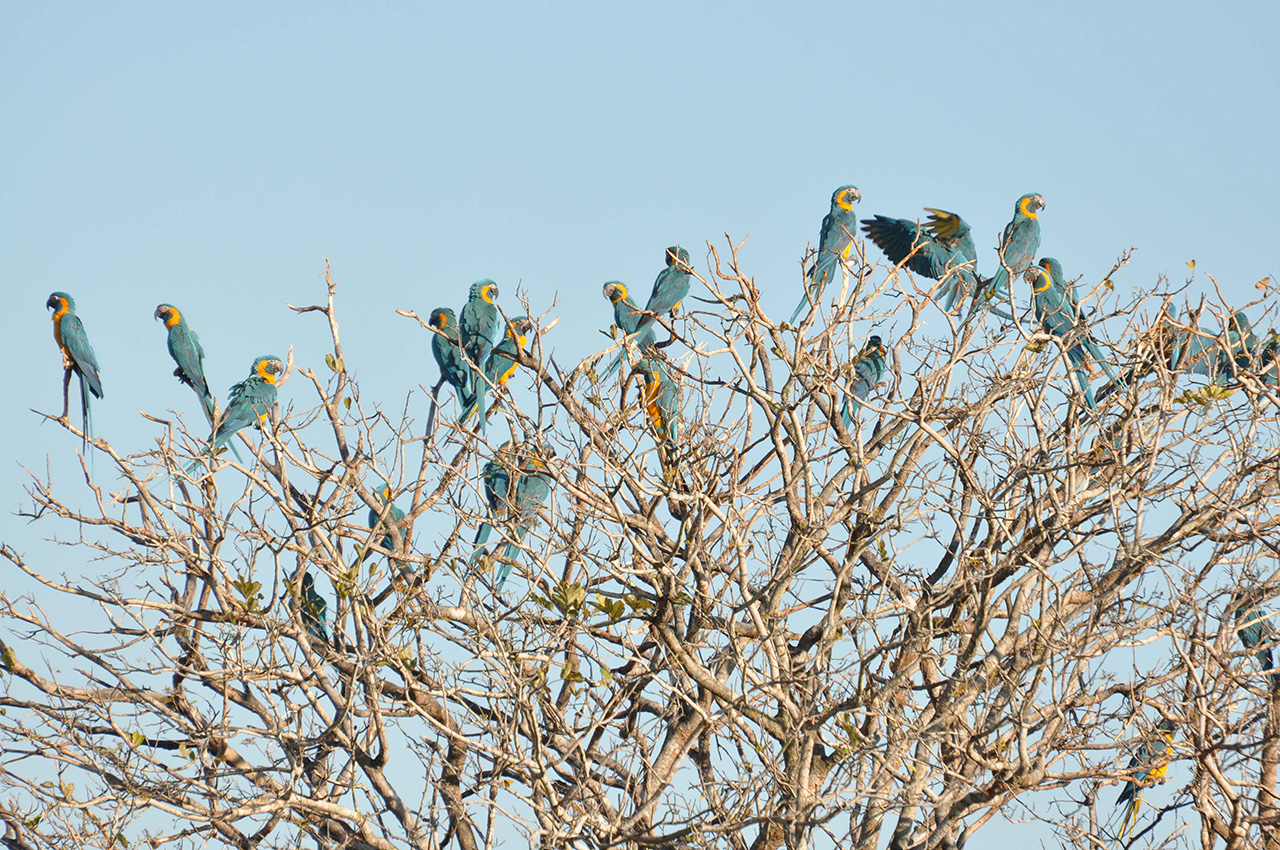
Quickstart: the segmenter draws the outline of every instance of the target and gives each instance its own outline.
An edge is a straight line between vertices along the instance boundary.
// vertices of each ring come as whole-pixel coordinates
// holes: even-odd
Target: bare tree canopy
[[[427,402],[416,392],[402,411],[362,395],[352,374],[368,354],[342,348],[338,286],[294,321],[328,323],[333,345],[324,365],[289,362],[275,415],[237,437],[243,461],[208,453],[209,430],[153,417],[154,444],[122,447],[94,434],[97,468],[74,485],[31,474],[22,513],[68,550],[64,559],[34,559],[4,543],[4,560],[39,586],[30,596],[0,595],[0,773],[6,846],[445,847],[539,847],[960,848],[995,817],[1039,822],[1064,845],[1277,847],[1280,672],[1272,672],[1280,484],[1276,367],[1260,339],[1241,351],[1239,308],[1259,321],[1274,307],[1269,289],[1255,305],[1199,303],[1163,281],[1152,291],[1119,293],[1110,278],[1080,282],[1071,323],[1055,324],[1031,293],[1052,271],[1012,269],[1001,322],[969,279],[957,313],[945,312],[958,285],[949,267],[940,282],[869,261],[858,239],[797,327],[768,317],[731,241],[690,265],[668,249],[669,281],[686,274],[694,284],[677,315],[651,311],[652,347],[615,328],[595,355],[573,365],[553,359],[554,305],[497,301],[502,321],[529,315],[505,350],[511,370],[477,371]],[[458,422],[465,391],[482,393],[478,416]],[[1086,319],[1096,353],[1073,355]],[[424,352],[445,332],[420,318]],[[1118,381],[1093,373],[1099,354],[1112,359]],[[436,305],[404,305],[405,329]]]

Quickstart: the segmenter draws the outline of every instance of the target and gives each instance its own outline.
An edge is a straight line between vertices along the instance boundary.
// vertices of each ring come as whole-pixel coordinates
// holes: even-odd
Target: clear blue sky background
[[[983,270],[993,269],[996,237],[1025,191],[1045,195],[1042,252],[1095,282],[1127,246],[1139,249],[1117,287],[1150,288],[1164,272],[1180,282],[1197,259],[1192,292],[1212,291],[1207,272],[1238,305],[1256,298],[1255,281],[1280,271],[1277,149],[1280,66],[1273,43],[1280,16],[1273,4],[1107,3],[1074,4],[628,4],[491,5],[299,4],[264,11],[263,4],[9,4],[0,14],[0,346],[11,413],[1,420],[0,537],[31,552],[51,530],[16,520],[24,465],[70,485],[75,440],[27,410],[60,410],[60,363],[43,303],[53,289],[72,293],[102,365],[106,399],[98,405],[97,428],[122,451],[145,449],[155,432],[138,410],[200,417],[193,396],[174,381],[154,307],[164,300],[182,307],[204,340],[211,383],[221,397],[256,355],[296,348],[299,364],[321,368],[326,329],[316,316],[295,317],[284,306],[319,301],[324,256],[334,261],[348,362],[365,394],[397,409],[416,384],[435,382],[426,334],[393,310],[462,304],[468,284],[482,276],[497,279],[509,304],[518,284],[541,310],[559,296],[562,323],[545,342],[564,364],[604,347],[595,329],[612,321],[600,284],[618,277],[647,294],[666,245],[681,241],[700,261],[705,240],[750,236],[743,257],[775,316],[787,316],[801,293],[797,261],[816,235],[833,187],[851,181],[863,191],[860,213],[918,217],[924,205],[959,211],[973,224]]]

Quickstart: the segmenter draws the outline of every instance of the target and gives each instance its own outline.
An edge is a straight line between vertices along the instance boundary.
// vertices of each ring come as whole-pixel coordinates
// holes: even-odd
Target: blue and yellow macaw
[[[1173,721],[1166,718],[1161,720],[1157,727],[1162,736],[1159,740],[1152,742],[1144,742],[1127,766],[1129,770],[1137,770],[1132,779],[1127,781],[1117,801],[1117,806],[1128,804],[1124,814],[1118,843],[1123,840],[1126,830],[1131,836],[1144,788],[1163,779],[1167,772],[1168,766],[1166,758],[1170,750],[1176,725]]]
[[[1009,298],[1009,282],[1013,276],[1022,275],[1032,264],[1041,242],[1041,231],[1037,213],[1046,207],[1042,196],[1035,192],[1021,197],[1015,207],[1014,216],[1004,230],[999,247],[999,267],[995,275],[980,286],[973,306],[966,320],[971,319],[979,307],[986,309],[1002,318],[1011,320],[1013,316],[998,306]]]
[[[496,303],[499,293],[498,285],[490,279],[483,279],[471,285],[468,301],[460,314],[461,345],[463,351],[470,359],[472,369],[482,370],[502,332],[501,318]]]
[[[485,396],[489,390],[504,387],[518,366],[518,353],[522,351],[534,326],[532,320],[526,316],[518,316],[508,321],[503,340],[493,350],[484,367],[484,380],[476,380],[460,421],[465,423],[478,412],[482,431],[487,417],[485,410]]]
[[[854,362],[854,378],[849,393],[843,401],[841,411],[841,419],[846,430],[850,428],[854,418],[859,414],[863,403],[883,378],[887,368],[886,359],[886,352],[880,336],[872,334]]]
[[[474,541],[475,548],[469,560],[473,562],[479,559],[493,530],[493,523],[506,516],[508,504],[507,500],[510,495],[514,456],[510,441],[501,446],[495,456],[486,463],[482,470],[482,485],[488,506],[487,519],[481,523]]]
[[[64,403],[63,420],[68,418],[69,398],[68,391],[71,375],[75,372],[79,377],[82,406],[82,445],[87,448],[88,442],[92,437],[92,424],[90,394],[102,400],[103,394],[100,376],[100,368],[82,323],[75,312],[75,303],[71,296],[63,292],[54,292],[47,298],[46,307],[52,310],[53,334],[62,354],[64,371]]]
[[[249,377],[231,387],[228,392],[228,402],[209,449],[209,454],[215,454],[232,440],[236,433],[250,424],[260,428],[273,409],[277,400],[276,379],[284,370],[284,365],[280,358],[273,356],[260,356],[254,360]],[[188,473],[195,467],[194,463],[188,469]]]
[[[204,352],[197,334],[188,325],[184,316],[174,305],[160,304],[154,312],[154,318],[162,321],[168,332],[167,341],[168,351],[177,365],[173,373],[181,382],[195,391],[201,402],[208,422],[212,426],[215,419],[215,403],[204,373]]]
[[[1235,618],[1237,625],[1237,634],[1243,646],[1254,653],[1255,658],[1266,673],[1270,691],[1274,693],[1280,691],[1280,671],[1276,670],[1272,650],[1276,640],[1276,631],[1270,617],[1253,605],[1247,603],[1240,596],[1236,601]]]
[[[300,615],[306,630],[311,637],[325,643],[329,643],[329,637],[327,629],[327,601],[316,591],[314,580],[309,572],[304,572],[301,583]]]
[[[1170,360],[1170,368],[1206,376],[1218,385],[1226,385],[1238,371],[1248,369],[1254,364],[1254,358],[1260,351],[1260,341],[1253,331],[1249,320],[1243,311],[1235,311],[1228,318],[1226,333],[1220,336],[1203,332],[1180,331],[1178,344]]]
[[[496,574],[496,590],[500,591],[513,568],[519,551],[519,546],[537,519],[550,494],[554,482],[543,456],[550,454],[547,449],[535,445],[529,447],[518,471],[512,494],[508,502],[508,515],[514,526],[502,555],[502,562]]]
[[[636,363],[635,370],[643,379],[641,400],[648,421],[659,443],[673,449],[677,446],[679,437],[679,413],[681,398],[681,385],[672,375],[665,360],[655,357],[647,357]]]
[[[462,353],[459,323],[453,309],[438,306],[430,315],[429,324],[434,331],[431,345],[434,358],[440,370],[442,379],[454,387],[458,399],[459,411],[465,410],[472,387],[474,378],[471,366],[467,363]]]
[[[923,226],[906,219],[894,219],[879,215],[863,223],[863,230],[895,265],[902,264],[913,273],[944,282],[938,294],[944,310],[950,312],[975,289],[979,281],[976,271],[976,249],[969,224],[957,214],[937,209],[925,208],[929,214]]]
[[[665,252],[666,268],[656,277],[652,292],[644,309],[636,324],[636,333],[641,335],[638,339],[644,339],[646,334],[651,336],[657,332],[652,328],[657,318],[676,311],[690,290],[692,279],[692,267],[689,252],[678,246],[669,246]]]
[[[634,346],[635,350],[644,353],[655,341],[654,327],[651,323],[642,334],[637,335],[637,329],[643,314],[638,306],[630,296],[626,285],[619,281],[610,281],[603,286],[603,294],[610,301],[614,311],[614,323],[620,333],[634,339],[626,340],[626,344]],[[611,376],[620,369],[624,353],[623,349],[618,351],[605,371],[605,377]]]
[[[379,498],[386,507],[387,519],[383,527],[399,524],[405,519],[405,512],[394,504],[392,489],[388,486],[382,486],[377,492]],[[377,544],[390,553],[396,550],[392,534],[388,533]],[[371,530],[377,529],[381,512],[371,507],[368,514],[368,524]],[[403,550],[407,552],[410,545],[409,532],[407,527],[401,527],[399,531],[403,545]],[[389,558],[391,564],[397,567],[403,572],[407,572],[408,568],[404,563]]]
[[[842,275],[843,263],[849,259],[857,231],[857,220],[852,205],[861,201],[859,190],[855,186],[846,185],[838,188],[833,192],[829,211],[822,220],[817,255],[814,263],[808,271],[804,295],[788,321],[792,326],[819,301],[827,284]]]
[[[1089,370],[1086,364],[1087,357],[1092,357],[1115,384],[1118,380],[1117,373],[1107,360],[1081,319],[1075,287],[1065,280],[1061,264],[1054,258],[1042,258],[1037,265],[1026,271],[1025,278],[1032,283],[1035,315],[1044,330],[1057,338],[1064,347],[1076,381],[1090,410],[1096,410],[1096,403],[1089,378]]]

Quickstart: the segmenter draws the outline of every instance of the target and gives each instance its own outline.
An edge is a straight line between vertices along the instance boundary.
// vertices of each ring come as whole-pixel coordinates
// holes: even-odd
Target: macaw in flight
[[[827,284],[843,273],[843,264],[849,260],[857,230],[857,219],[852,207],[862,199],[856,186],[846,185],[838,188],[832,194],[829,212],[824,217],[821,225],[817,256],[807,275],[805,293],[788,321],[792,326],[819,301]]]
[[[1054,258],[1042,258],[1037,265],[1026,271],[1025,279],[1032,284],[1035,316],[1044,330],[1057,338],[1064,347],[1076,381],[1090,410],[1096,410],[1096,401],[1091,387],[1086,359],[1091,356],[1106,373],[1113,383],[1118,382],[1117,372],[1105,357],[1081,318],[1076,288],[1065,280],[1061,264]]]
[[[68,418],[69,399],[68,390],[72,373],[79,376],[82,407],[82,445],[85,449],[92,438],[92,421],[90,395],[103,399],[103,391],[100,376],[100,368],[82,323],[75,311],[75,302],[71,296],[63,292],[53,292],[46,301],[46,308],[52,310],[53,334],[62,354],[64,371],[64,403],[63,420]]]
[[[929,214],[923,226],[906,219],[895,219],[879,215],[863,223],[863,230],[895,265],[902,264],[913,273],[944,282],[938,294],[944,310],[949,313],[978,287],[979,280],[976,270],[976,249],[969,224],[958,214],[931,208],[925,208]]]

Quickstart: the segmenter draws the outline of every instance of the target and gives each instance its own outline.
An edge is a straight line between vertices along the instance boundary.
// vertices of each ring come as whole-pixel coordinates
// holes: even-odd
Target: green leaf
[[[338,367],[338,363],[335,357],[331,354],[326,354],[325,359],[326,365],[335,373],[339,371]]]
[[[349,397],[344,397],[344,404],[345,408],[349,411],[351,407],[352,403],[352,399]]]

